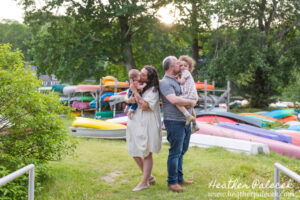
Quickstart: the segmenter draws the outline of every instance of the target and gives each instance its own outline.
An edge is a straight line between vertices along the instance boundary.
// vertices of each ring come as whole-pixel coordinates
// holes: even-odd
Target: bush
[[[61,159],[63,155],[73,152],[76,144],[72,141],[64,128],[63,122],[58,114],[68,114],[69,108],[60,104],[58,95],[52,94],[44,94],[37,92],[42,82],[37,79],[34,71],[26,70],[22,54],[18,51],[11,51],[11,45],[7,44],[5,45],[0,45],[0,97],[1,101],[0,106],[0,176],[6,175],[33,162],[36,166],[36,189],[39,190],[40,182],[47,176],[46,171],[47,161]],[[27,199],[27,177],[24,175],[15,181],[0,188],[0,199]]]

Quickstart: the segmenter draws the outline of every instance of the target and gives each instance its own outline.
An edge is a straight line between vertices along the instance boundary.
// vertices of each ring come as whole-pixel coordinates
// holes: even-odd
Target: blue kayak
[[[242,132],[266,138],[283,142],[288,143],[292,143],[292,137],[272,131],[244,124],[236,123],[219,123],[218,125],[222,127],[234,130],[242,131]]]
[[[266,113],[262,114],[265,116],[266,116],[278,119],[289,116],[294,115],[295,111],[294,109],[278,109],[276,110],[270,111]]]

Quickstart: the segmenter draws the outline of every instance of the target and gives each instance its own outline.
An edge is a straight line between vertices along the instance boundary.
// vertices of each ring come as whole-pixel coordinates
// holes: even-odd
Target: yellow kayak
[[[126,126],[125,126],[121,124],[99,120],[89,118],[77,117],[76,118],[74,122],[73,120],[72,126],[78,127],[82,127],[98,129],[126,129]]]

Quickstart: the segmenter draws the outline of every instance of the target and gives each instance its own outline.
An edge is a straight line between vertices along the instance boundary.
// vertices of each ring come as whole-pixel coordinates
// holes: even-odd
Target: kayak
[[[264,129],[252,126],[249,125],[236,123],[237,124],[227,123],[219,123],[218,125],[222,127],[247,133],[253,135],[262,137],[279,141],[288,143],[292,143],[292,138],[289,136],[284,135],[277,132]]]
[[[270,150],[276,153],[290,157],[296,158],[300,158],[300,147],[298,146],[287,143],[280,142],[275,140],[265,138],[249,134],[239,131],[229,129],[221,127],[216,125],[212,125],[203,123],[198,123],[200,130],[195,133],[200,134],[201,134],[217,136],[225,137],[250,141],[266,144],[268,145]]]
[[[279,109],[271,111],[270,111],[262,115],[278,119],[293,115],[294,115],[295,111],[294,109]]]
[[[77,127],[93,128],[96,129],[126,129],[126,126],[119,124],[111,122],[109,122],[101,120],[92,119],[90,118],[76,117],[75,121],[73,121],[72,126]]]
[[[237,121],[233,120],[232,119],[220,116],[200,116],[196,118],[196,121],[203,122],[213,123],[226,122],[233,123],[237,123]]]

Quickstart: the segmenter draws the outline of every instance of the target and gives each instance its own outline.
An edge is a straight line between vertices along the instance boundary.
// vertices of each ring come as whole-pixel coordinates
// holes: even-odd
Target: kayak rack
[[[204,91],[204,111],[211,111],[215,106],[219,104],[223,101],[227,102],[226,103],[227,109],[228,112],[230,108],[230,92],[231,90],[230,85],[230,81],[227,81],[227,86],[226,90],[218,89],[207,89],[207,80],[204,80],[204,89],[197,90],[200,91]],[[214,96],[216,92],[223,92],[216,101],[213,101],[213,104],[209,109],[207,105],[208,103],[208,92],[212,92],[212,93]],[[215,83],[216,82],[212,81],[213,88],[215,88]]]

